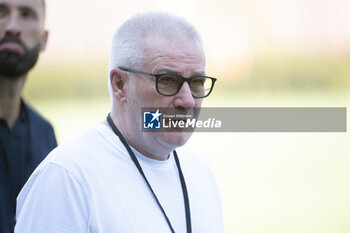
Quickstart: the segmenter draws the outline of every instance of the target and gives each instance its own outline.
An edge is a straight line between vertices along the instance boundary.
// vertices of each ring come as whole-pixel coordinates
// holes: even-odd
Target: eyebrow
[[[161,69],[156,73],[163,74],[163,73],[170,74],[175,74],[181,76],[183,75],[179,72],[168,69],[164,68],[166,69]],[[190,77],[197,76],[201,76],[205,75],[205,72],[195,72],[193,73],[192,73]]]
[[[20,6],[18,7],[21,11],[25,10],[30,11],[34,13],[35,13],[36,16],[38,16],[38,12],[32,7],[28,6]]]
[[[17,7],[21,10],[28,10],[32,11],[36,13],[36,11],[33,7],[29,6],[19,6]],[[4,3],[0,3],[0,7],[9,7],[8,4]]]

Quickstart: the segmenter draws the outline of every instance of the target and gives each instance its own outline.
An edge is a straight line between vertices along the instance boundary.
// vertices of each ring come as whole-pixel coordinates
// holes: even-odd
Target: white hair
[[[135,69],[142,69],[145,58],[143,54],[145,39],[151,37],[157,37],[162,39],[175,41],[180,39],[184,39],[195,42],[202,48],[202,43],[201,38],[194,26],[182,18],[167,13],[157,12],[150,12],[146,13],[140,14],[134,16],[125,22],[116,32],[113,38],[110,54],[109,73],[113,69],[119,67],[123,67]],[[108,80],[108,85],[111,93],[110,83]]]

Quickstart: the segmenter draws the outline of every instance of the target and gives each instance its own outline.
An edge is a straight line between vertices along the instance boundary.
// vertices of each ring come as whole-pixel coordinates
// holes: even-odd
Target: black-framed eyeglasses
[[[156,79],[156,89],[159,94],[166,96],[174,96],[179,92],[182,87],[184,82],[188,82],[193,97],[198,98],[204,98],[208,96],[211,92],[217,79],[212,77],[202,75],[198,75],[187,78],[177,74],[171,73],[161,73],[157,74],[149,73],[132,69],[130,69],[123,67],[119,67],[120,70],[127,72],[146,75],[150,76],[154,76]]]

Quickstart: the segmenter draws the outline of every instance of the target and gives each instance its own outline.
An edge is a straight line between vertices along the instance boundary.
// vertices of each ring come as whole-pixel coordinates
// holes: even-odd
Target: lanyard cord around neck
[[[117,135],[127,150],[132,160],[147,184],[154,197],[166,220],[172,233],[176,233],[175,232],[167,215],[164,209],[158,199],[150,184],[145,175],[140,164],[137,159],[135,155],[128,144],[125,139],[115,125],[109,114],[108,113],[107,120],[107,121],[115,134]],[[176,152],[174,149],[174,156],[178,170],[184,199],[185,209],[186,219],[187,233],[191,233],[192,232],[191,221],[190,212],[190,208],[188,194],[184,177],[181,168],[179,160]]]
[[[25,121],[27,137],[27,153],[25,156],[25,162],[26,160],[25,169],[25,176],[22,180],[26,181],[30,174],[30,168],[32,160],[32,142],[31,131],[29,115],[28,111],[22,100],[21,107],[21,109],[23,109],[25,117]],[[16,208],[16,199],[17,193],[16,193],[14,185],[11,179],[11,173],[9,160],[6,148],[4,144],[2,139],[0,137],[0,141],[1,153],[3,158],[8,181],[11,194],[11,206],[14,212],[15,212]]]

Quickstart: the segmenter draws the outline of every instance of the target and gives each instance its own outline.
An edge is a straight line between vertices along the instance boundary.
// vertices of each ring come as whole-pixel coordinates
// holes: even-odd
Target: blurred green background
[[[97,122],[105,118],[111,107],[107,86],[108,50],[113,32],[125,19],[138,12],[148,10],[164,10],[181,15],[197,26],[202,35],[207,53],[208,74],[219,79],[211,96],[205,100],[204,106],[219,107],[315,107],[350,107],[350,37],[349,16],[350,4],[347,0],[301,1],[284,0],[216,1],[149,1],[133,0],[128,3],[119,3],[109,0],[72,1],[48,1],[47,27],[50,31],[49,47],[41,56],[39,63],[31,73],[24,90],[24,97],[43,115],[53,123],[60,144]],[[196,133],[188,143],[202,154],[212,167],[222,192],[225,232],[253,233],[350,233],[350,147],[350,134],[346,133]]]

